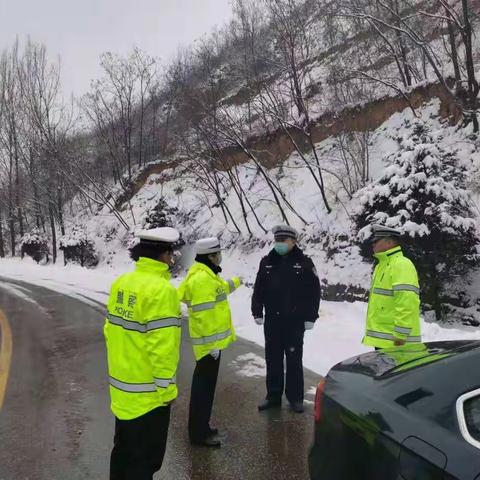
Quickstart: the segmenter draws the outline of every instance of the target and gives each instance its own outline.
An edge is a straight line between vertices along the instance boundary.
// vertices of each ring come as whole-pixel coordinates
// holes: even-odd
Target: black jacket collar
[[[211,269],[215,274],[218,274],[222,272],[222,268],[221,267],[214,264],[213,263],[208,257],[208,255],[197,255],[195,259],[196,262],[201,263],[205,265]]]

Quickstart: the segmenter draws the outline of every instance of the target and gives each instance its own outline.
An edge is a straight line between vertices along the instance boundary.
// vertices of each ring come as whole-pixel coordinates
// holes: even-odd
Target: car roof
[[[346,360],[333,367],[331,371],[346,371],[380,379],[387,378],[397,374],[404,373],[414,368],[430,365],[448,358],[453,358],[461,356],[476,349],[480,358],[480,341],[470,340],[457,340],[455,341],[449,341],[407,344],[401,347],[393,347],[363,354]]]

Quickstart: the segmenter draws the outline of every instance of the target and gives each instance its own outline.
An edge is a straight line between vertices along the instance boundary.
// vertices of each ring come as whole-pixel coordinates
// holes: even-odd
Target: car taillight
[[[315,399],[315,405],[314,414],[315,422],[318,423],[321,421],[322,417],[322,405],[324,390],[326,382],[326,379],[322,379],[318,385],[317,387]]]

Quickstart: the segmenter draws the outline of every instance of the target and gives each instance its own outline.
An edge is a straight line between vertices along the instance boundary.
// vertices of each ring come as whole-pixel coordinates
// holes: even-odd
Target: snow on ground
[[[100,270],[91,270],[75,265],[69,265],[65,267],[60,264],[52,265],[38,265],[28,257],[22,260],[16,259],[2,259],[0,263],[0,276],[28,283],[47,288],[77,299],[93,306],[106,303],[110,286],[114,279],[121,271],[105,267]],[[13,287],[9,284],[9,291],[13,293],[11,288],[21,289],[17,286]],[[0,282],[0,289],[4,287]]]
[[[241,355],[231,362],[233,366],[237,368],[237,373],[242,376],[249,377],[265,377],[266,373],[266,366],[265,359],[251,352],[247,354]]]
[[[305,332],[304,363],[306,367],[322,375],[326,374],[331,367],[345,359],[372,350],[361,344],[367,305],[363,302],[347,303],[348,302],[321,302],[320,316],[313,330]],[[105,304],[108,297],[108,291],[113,280],[121,271],[110,268],[90,270],[73,265],[66,266],[58,265],[41,266],[28,259],[1,259],[0,264],[0,276],[45,287],[73,297],[79,300],[98,307],[98,303]],[[263,329],[253,321],[250,312],[251,287],[244,286],[230,296],[230,303],[237,335],[264,347]],[[464,339],[480,339],[480,329],[464,327],[455,329],[442,327],[437,324],[422,321],[423,341],[434,341]],[[236,358],[240,374],[246,376],[265,376],[264,360],[252,353]],[[28,297],[29,290],[0,281],[0,288],[6,288],[10,292],[23,298]],[[235,272],[227,270],[224,275],[226,279]],[[178,283],[181,278],[176,278],[173,283]]]
[[[305,332],[304,353],[304,366],[324,376],[332,366],[345,359],[372,350],[372,349],[361,344],[363,336],[367,305],[363,302],[329,302],[323,301],[320,307],[320,315],[313,330]],[[251,290],[246,287],[229,297],[238,335],[264,347],[263,329],[254,323],[249,312]],[[455,329],[442,327],[434,323],[429,323],[422,320],[423,341],[435,341],[465,339],[480,339],[480,329],[464,327]]]

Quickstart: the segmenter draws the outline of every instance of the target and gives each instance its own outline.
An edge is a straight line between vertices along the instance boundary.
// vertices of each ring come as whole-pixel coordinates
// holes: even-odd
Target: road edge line
[[[13,346],[11,329],[7,318],[3,311],[0,308],[0,329],[1,333],[0,354],[0,411],[3,405],[10,369]]]

